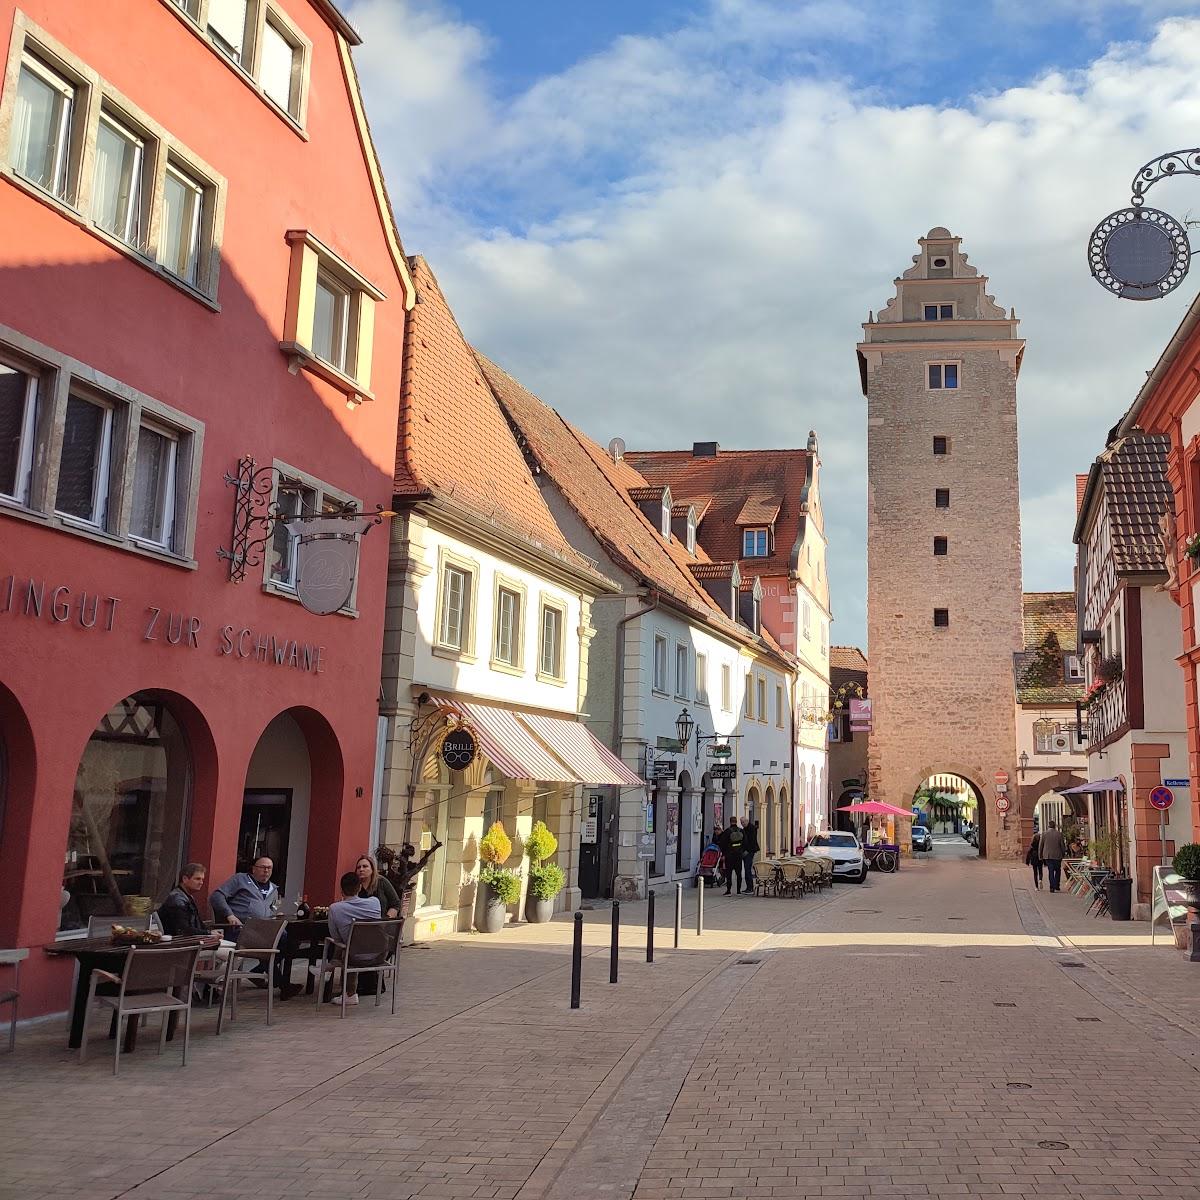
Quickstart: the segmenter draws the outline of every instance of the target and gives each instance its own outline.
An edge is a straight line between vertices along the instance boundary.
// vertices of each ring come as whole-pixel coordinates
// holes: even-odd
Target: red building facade
[[[7,231],[0,248],[0,946],[37,947],[87,925],[89,914],[159,902],[183,861],[204,861],[215,885],[255,852],[272,853],[281,889],[327,899],[339,872],[369,845],[387,556],[386,530],[362,538],[355,592],[340,612],[322,618],[296,600],[296,542],[280,523],[249,556],[240,583],[219,551],[233,549],[238,462],[253,458],[265,501],[287,515],[386,508],[391,500],[405,313],[415,299],[367,130],[349,50],[358,36],[327,0],[135,0],[118,21],[91,0],[0,0],[0,227]],[[34,952],[23,977],[22,1013],[62,1010],[68,997],[64,965]]]

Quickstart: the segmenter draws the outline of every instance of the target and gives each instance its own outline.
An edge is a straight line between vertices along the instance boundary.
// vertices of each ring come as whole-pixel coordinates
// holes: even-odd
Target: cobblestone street
[[[627,906],[620,983],[607,984],[607,909],[588,914],[583,1008],[568,1009],[569,920],[406,950],[398,1016],[365,1004],[344,1021],[299,999],[280,1006],[269,1030],[254,993],[230,1033],[214,1038],[214,1014],[199,1010],[190,1064],[181,1072],[174,1047],[158,1058],[149,1035],[114,1081],[101,1021],[86,1065],[66,1050],[61,1018],[21,1031],[15,1056],[0,1061],[0,1198],[13,1197],[416,1197],[743,1197],[1006,1195],[1192,1197],[1200,1184],[1192,1119],[1200,1062],[1199,975],[1174,949],[1149,947],[1146,926],[1083,919],[1080,900],[1031,890],[1024,871],[959,857],[943,847],[899,873],[798,901],[707,897],[708,933],[671,950],[669,903],[660,907],[657,962],[645,964],[638,905]],[[1155,993],[1156,1024],[1144,1023],[1145,993]]]

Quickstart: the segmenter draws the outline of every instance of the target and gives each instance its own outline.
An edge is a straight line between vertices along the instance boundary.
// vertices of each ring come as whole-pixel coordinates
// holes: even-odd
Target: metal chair
[[[238,987],[242,981],[267,982],[266,1014],[268,1027],[273,1022],[273,985],[274,965],[279,952],[279,945],[288,922],[282,918],[250,918],[242,924],[236,945],[223,962],[218,961],[215,967],[198,972],[199,980],[217,988],[222,993],[216,1032],[220,1036],[228,1009],[231,1020],[236,1020]]]
[[[100,969],[93,970],[90,982],[80,1052],[80,1062],[85,1061],[88,1043],[87,1014],[95,1001],[114,1010],[116,1027],[113,1074],[118,1074],[125,1019],[161,1012],[163,1018],[158,1049],[160,1055],[165,1044],[171,1015],[180,1012],[184,1014],[184,1034],[181,1066],[186,1065],[190,1036],[191,994],[200,946],[184,947],[133,947],[127,953],[124,966],[120,976]],[[97,995],[97,985],[102,982],[117,985],[116,995]]]
[[[157,913],[151,913],[144,916],[104,915],[93,915],[89,917],[87,931],[88,938],[111,936],[113,926],[117,925],[136,930],[162,929]]]
[[[398,970],[396,958],[403,919],[386,920],[358,920],[353,923],[345,944],[327,937],[319,969],[316,991],[316,1005],[320,1007],[323,997],[326,972],[332,977],[335,969],[340,969],[342,980],[341,1003],[341,1018],[346,1016],[348,976],[372,972],[377,978],[375,1006],[379,1006],[384,976],[392,976],[392,992],[391,1011],[394,1016],[397,996],[396,978]]]
[[[0,990],[0,1006],[7,1004],[11,1006],[11,1014],[8,1043],[8,1051],[12,1052],[15,1047],[16,1026],[18,1017],[19,987],[19,972],[20,962],[27,958],[29,953],[29,949],[13,949],[11,950],[0,950],[0,966],[11,966],[13,970],[12,989]]]

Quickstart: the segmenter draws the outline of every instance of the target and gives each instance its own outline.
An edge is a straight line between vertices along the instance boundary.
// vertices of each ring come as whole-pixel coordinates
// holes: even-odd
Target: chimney
[[[719,453],[719,444],[713,440],[709,442],[694,442],[692,453],[693,458],[700,458],[717,457]]]

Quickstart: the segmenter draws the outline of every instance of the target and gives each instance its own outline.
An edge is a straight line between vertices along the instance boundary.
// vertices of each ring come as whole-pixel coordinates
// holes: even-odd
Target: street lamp
[[[1027,752],[1023,750],[1020,754],[1018,759],[1021,778],[1024,779],[1026,769],[1029,763],[1029,756]]]
[[[1191,251],[1186,228],[1167,212],[1145,207],[1145,193],[1159,180],[1182,174],[1200,175],[1200,147],[1163,154],[1141,167],[1135,176],[1131,188],[1131,206],[1112,213],[1097,225],[1089,240],[1088,257],[1091,273],[1103,287],[1121,298],[1143,301],[1162,298],[1177,288],[1187,274],[1190,265]]]
[[[686,751],[695,723],[688,710],[685,706],[675,721],[678,742],[682,751]]]

